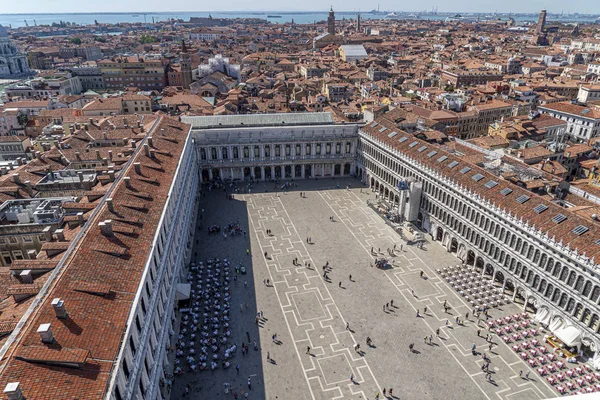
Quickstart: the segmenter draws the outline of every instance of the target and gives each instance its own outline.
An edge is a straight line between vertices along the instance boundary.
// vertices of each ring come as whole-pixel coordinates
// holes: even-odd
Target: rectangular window
[[[280,157],[281,155],[281,147],[280,145],[276,145],[275,148],[275,157]]]
[[[319,142],[316,146],[316,153],[317,155],[321,155],[321,145]]]
[[[301,148],[300,144],[297,144],[295,147],[295,156],[300,156],[301,154]]]

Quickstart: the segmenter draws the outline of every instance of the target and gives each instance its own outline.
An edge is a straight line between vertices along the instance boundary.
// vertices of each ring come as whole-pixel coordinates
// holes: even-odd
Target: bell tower
[[[327,21],[327,32],[332,35],[335,35],[335,15],[333,10],[331,6]]]
[[[182,80],[182,85],[184,89],[189,89],[192,82],[192,74],[191,57],[187,50],[184,39],[182,42],[180,57],[181,74]]]

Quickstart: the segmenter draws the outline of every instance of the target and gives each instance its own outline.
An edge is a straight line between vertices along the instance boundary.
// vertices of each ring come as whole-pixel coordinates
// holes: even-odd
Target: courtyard
[[[186,385],[191,388],[190,399],[232,397],[258,399],[375,399],[378,392],[383,399],[383,390],[393,388],[393,398],[414,399],[539,399],[557,396],[556,392],[532,370],[529,380],[523,377],[531,368],[495,335],[490,353],[483,328],[481,338],[477,334],[477,320],[472,317],[471,308],[435,271],[439,268],[457,264],[459,260],[427,235],[423,248],[409,245],[366,204],[375,201],[375,195],[355,179],[297,180],[297,186],[284,192],[272,183],[253,184],[249,194],[247,185],[237,183],[238,192],[233,193],[233,188],[208,190],[204,185],[200,203],[201,211],[194,240],[195,262],[214,258],[230,260],[231,266],[243,265],[248,271],[231,282],[231,342],[239,346],[229,368],[189,372],[174,378],[171,398],[182,398]],[[206,233],[209,226],[226,226],[231,223],[239,224],[246,233],[234,237]],[[490,317],[496,318],[521,312],[523,307],[513,303],[490,310]],[[473,344],[490,358],[491,379],[486,379],[481,354],[470,351]],[[373,267],[374,259],[387,257],[394,266],[384,269]],[[244,341],[250,348],[244,356],[239,348]],[[449,313],[444,312],[444,302],[451,307]],[[225,394],[225,382],[232,388]],[[373,340],[370,346],[366,343],[367,336]],[[360,344],[360,351],[355,351],[354,344]],[[395,247],[392,258],[387,251]],[[457,325],[456,316],[465,321]],[[256,319],[257,312],[262,312],[262,318]],[[413,342],[414,352],[408,349]]]

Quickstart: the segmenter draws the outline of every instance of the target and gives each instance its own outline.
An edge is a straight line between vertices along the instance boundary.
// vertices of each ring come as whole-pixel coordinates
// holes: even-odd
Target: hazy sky
[[[260,0],[256,1],[242,0],[231,0],[220,2],[204,2],[185,0],[106,0],[102,1],[80,0],[27,0],[21,1],[1,0],[0,13],[54,13],[77,12],[117,12],[140,11],[234,11],[257,10],[304,11],[327,10],[331,4],[335,10],[352,11],[356,10],[367,11],[377,8],[378,2],[381,10],[410,11],[431,10],[432,6],[438,6],[438,11],[507,12],[537,12],[541,9],[547,9],[551,12],[579,13],[600,13],[600,0],[505,0],[501,1],[493,0],[424,0],[416,2],[410,1],[376,0],[369,2],[361,0],[330,0],[326,2],[319,0],[305,0],[301,2],[283,2],[279,0]]]

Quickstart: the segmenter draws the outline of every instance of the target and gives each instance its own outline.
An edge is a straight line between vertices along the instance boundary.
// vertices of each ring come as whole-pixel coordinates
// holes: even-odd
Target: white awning
[[[550,322],[551,316],[549,310],[545,308],[541,308],[543,309],[539,309],[534,318],[537,321],[544,325],[548,325]]]
[[[190,298],[191,286],[190,284],[179,283],[176,287],[176,301],[185,300],[189,299]]]
[[[581,332],[575,326],[570,326],[563,329],[554,332],[555,336],[563,342],[567,347],[580,346],[581,344]]]

